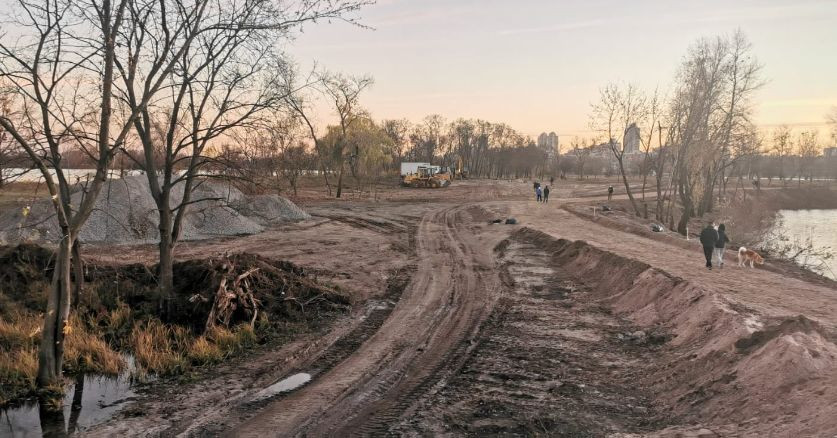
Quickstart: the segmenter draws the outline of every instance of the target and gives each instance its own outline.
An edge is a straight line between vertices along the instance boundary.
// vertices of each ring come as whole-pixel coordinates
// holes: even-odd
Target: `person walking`
[[[553,184],[554,182],[554,176],[550,176],[550,184]]]
[[[608,189],[608,202],[610,202],[612,198],[613,193],[614,191],[613,186],[609,186]]]
[[[546,203],[548,202],[548,199],[550,191],[550,188],[551,187],[547,186],[543,189],[543,202]]]
[[[536,190],[536,198],[537,202],[542,202],[543,196],[543,191],[541,187],[539,185]]]
[[[719,238],[715,244],[715,257],[717,258],[718,264],[719,269],[723,267],[724,263],[723,258],[724,258],[725,244],[731,242],[725,231],[725,224],[721,223],[718,227],[717,233]]]
[[[703,247],[706,263],[707,270],[712,270],[712,259],[715,246],[718,241],[718,232],[715,230],[713,222],[708,222],[706,227],[700,232],[700,241]]]

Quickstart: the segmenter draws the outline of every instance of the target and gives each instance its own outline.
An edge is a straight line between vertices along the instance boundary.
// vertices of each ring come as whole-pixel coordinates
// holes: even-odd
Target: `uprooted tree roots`
[[[345,310],[350,303],[347,295],[310,277],[304,269],[286,261],[274,260],[251,254],[243,253],[215,259],[196,259],[174,263],[174,292],[167,300],[167,310],[163,316],[159,312],[159,294],[156,283],[156,267],[139,264],[116,266],[89,265],[85,271],[85,288],[78,307],[83,313],[109,311],[126,304],[131,310],[134,319],[157,317],[165,322],[187,327],[199,334],[214,325],[232,326],[244,323],[252,325],[259,319],[265,318],[272,322],[283,321],[300,321],[318,317],[320,313]],[[0,291],[6,291],[6,297],[35,311],[42,311],[43,300],[25,294],[9,295],[13,291],[25,291],[36,283],[47,284],[51,251],[32,245],[0,248],[0,259],[8,261],[0,271]]]
[[[305,275],[304,270],[288,262],[275,261],[248,254],[241,254],[215,261],[188,261],[175,266],[177,292],[174,297],[172,317],[179,320],[187,315],[193,326],[198,321],[205,321],[204,330],[216,325],[229,326],[244,323],[253,325],[262,312],[270,318],[297,320],[314,316],[320,312],[344,309],[349,303],[348,298],[333,288],[321,285]],[[177,278],[180,272],[186,278]]]

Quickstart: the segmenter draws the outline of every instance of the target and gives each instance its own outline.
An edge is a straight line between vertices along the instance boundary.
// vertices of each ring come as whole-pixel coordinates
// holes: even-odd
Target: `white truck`
[[[402,162],[400,166],[400,173],[401,177],[411,174],[417,173],[419,167],[425,167],[429,168],[431,167],[430,163],[424,162]]]

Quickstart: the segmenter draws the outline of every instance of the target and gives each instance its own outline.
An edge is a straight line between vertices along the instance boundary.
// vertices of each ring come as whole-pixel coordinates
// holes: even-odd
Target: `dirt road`
[[[414,390],[439,378],[435,373],[445,362],[460,359],[469,349],[461,344],[472,338],[492,307],[499,291],[499,280],[490,251],[467,229],[474,218],[470,217],[467,206],[444,207],[427,213],[421,219],[416,239],[418,265],[415,275],[389,318],[379,331],[346,360],[308,386],[267,406],[261,413],[236,429],[236,436],[291,436],[299,434],[314,436],[347,436],[353,433],[378,433],[400,415]]]
[[[648,235],[643,224],[611,218],[591,219],[570,208],[580,203],[601,201],[597,187],[560,188],[546,205],[531,201],[529,182],[467,181],[441,191],[392,190],[375,203],[332,202],[307,206],[316,220],[250,237],[182,245],[180,256],[244,250],[292,260],[357,293],[358,310],[324,334],[306,338],[251,360],[246,370],[229,369],[212,378],[179,389],[177,410],[159,396],[138,401],[134,418],[119,418],[93,431],[93,435],[233,436],[470,435],[500,434],[576,436],[641,433],[660,437],[685,433],[700,436],[837,433],[837,378],[832,371],[837,364],[834,330],[837,325],[837,290],[831,282],[814,281],[776,269],[704,271],[697,245],[673,235]],[[303,387],[254,404],[251,399],[267,386],[296,373],[310,373],[313,379]],[[490,225],[489,220],[514,216],[522,225]],[[146,247],[124,252],[134,259],[149,251]]]

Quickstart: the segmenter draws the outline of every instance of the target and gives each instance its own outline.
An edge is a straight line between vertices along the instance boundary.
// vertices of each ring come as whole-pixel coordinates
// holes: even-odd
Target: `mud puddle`
[[[136,370],[133,357],[125,354],[126,368],[120,375],[114,377],[90,374],[77,376],[74,383],[65,388],[62,411],[57,412],[49,411],[41,401],[31,401],[18,406],[0,411],[0,437],[60,437],[83,432],[88,428],[106,421],[111,418],[136,396],[133,376]]]
[[[603,436],[613,433],[642,433],[656,429],[665,422],[652,406],[651,397],[633,383],[652,359],[656,347],[629,340],[620,334],[636,332],[637,328],[615,316],[591,297],[589,290],[552,262],[552,255],[536,245],[512,240],[502,247],[503,275],[509,291],[484,326],[471,356],[449,382],[424,396],[410,408],[411,415],[406,416],[388,431],[400,435],[453,435],[484,436],[488,435]]]
[[[259,392],[253,397],[252,401],[257,401],[262,400],[284,393],[290,392],[310,382],[312,377],[311,374],[305,373],[297,373],[281,380],[276,383],[271,385]]]

